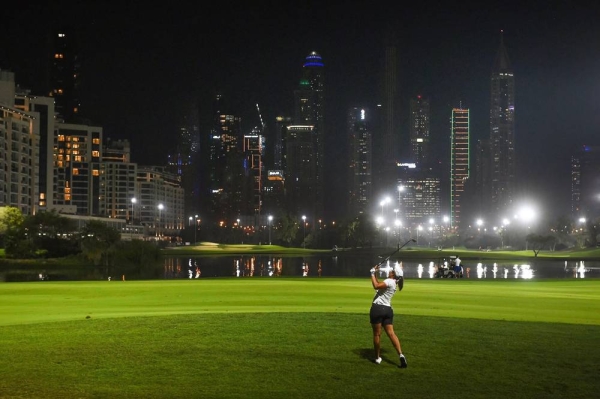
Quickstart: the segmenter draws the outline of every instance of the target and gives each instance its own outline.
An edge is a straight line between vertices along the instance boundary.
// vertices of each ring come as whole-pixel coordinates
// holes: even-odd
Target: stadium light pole
[[[273,216],[271,215],[268,216],[269,226],[269,245],[271,245],[271,226],[273,218]]]
[[[196,245],[197,241],[197,234],[198,220],[198,216],[196,213],[195,217],[194,232],[194,245]]]
[[[306,216],[304,215],[302,216],[303,224],[303,232],[304,230],[303,237],[303,247],[305,250],[305,239],[306,223]]]
[[[131,217],[130,224],[132,224],[134,219],[134,205],[136,204],[137,200],[134,196],[132,199],[131,197]]]
[[[162,211],[164,207],[165,206],[161,203],[159,203],[158,206],[159,214],[159,218],[157,232],[157,236],[160,236],[161,234],[161,229],[162,215]]]

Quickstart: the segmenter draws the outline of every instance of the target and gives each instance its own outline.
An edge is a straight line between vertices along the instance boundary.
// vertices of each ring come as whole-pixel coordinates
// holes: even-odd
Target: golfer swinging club
[[[380,341],[382,326],[398,354],[401,368],[407,368],[407,362],[405,357],[402,352],[400,342],[394,331],[393,324],[394,313],[391,305],[391,301],[395,293],[403,289],[403,271],[398,263],[388,272],[388,276],[384,281],[379,282],[376,274],[379,270],[379,264],[370,270],[372,286],[377,291],[373,300],[370,311],[370,322],[372,326],[373,334],[373,343],[376,357],[374,362],[379,365],[382,360],[380,353],[381,346]]]

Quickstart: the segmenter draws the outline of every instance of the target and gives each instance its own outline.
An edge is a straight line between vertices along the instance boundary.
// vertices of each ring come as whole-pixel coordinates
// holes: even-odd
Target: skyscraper
[[[598,194],[600,191],[600,147],[585,145],[571,158],[571,196],[572,216],[575,218],[584,218],[592,221],[597,219],[600,215],[600,203],[598,200]]]
[[[422,98],[420,95],[410,100],[410,125],[409,130],[411,159],[421,167],[427,164],[431,161],[428,157],[429,153],[430,121],[430,109],[429,100]]]
[[[369,123],[370,113],[368,109],[356,107],[352,107],[348,112],[347,119],[347,123],[349,147],[349,154],[348,177],[349,181],[348,210],[351,216],[355,216],[366,211],[372,194],[372,134]]]
[[[460,226],[461,222],[461,198],[464,193],[465,184],[470,175],[469,152],[469,137],[470,133],[469,120],[469,109],[457,108],[453,108],[451,120],[451,169],[450,173],[451,195],[451,216],[450,220],[451,226],[455,228]]]
[[[381,110],[378,112],[379,116],[378,124],[375,135],[377,152],[378,156],[374,160],[374,192],[379,195],[391,189],[395,186],[397,177],[397,164],[400,152],[399,143],[400,143],[396,120],[397,109],[397,50],[393,31],[390,28],[385,39],[385,48],[383,64],[383,73],[381,97]]]
[[[311,135],[315,142],[315,151],[313,159],[314,165],[314,182],[309,183],[314,191],[314,203],[307,212],[312,221],[322,218],[324,211],[324,145],[326,136],[324,114],[325,105],[324,96],[324,64],[320,55],[313,51],[307,56],[303,65],[302,74],[298,89],[294,90],[294,124],[302,126],[312,126]],[[288,184],[293,185],[294,180],[286,179]]]
[[[286,144],[286,168],[285,172],[286,180],[286,201],[288,212],[295,216],[306,215],[309,219],[310,225],[314,225],[314,221],[317,220],[315,212],[315,207],[317,191],[316,186],[318,182],[316,178],[317,136],[313,126],[305,125],[292,125],[287,127]]]
[[[67,123],[78,123],[82,122],[80,117],[81,113],[80,95],[81,77],[80,71],[81,67],[80,55],[75,36],[69,29],[61,29],[55,30],[49,42],[50,46],[50,60],[48,81],[45,88],[49,97],[53,97],[55,101],[55,111],[58,113],[59,119]]]
[[[514,77],[505,46],[501,35],[500,46],[493,65],[491,76],[490,130],[491,190],[491,196],[492,212],[499,216],[510,208],[514,199],[516,182],[515,135],[515,98]]]

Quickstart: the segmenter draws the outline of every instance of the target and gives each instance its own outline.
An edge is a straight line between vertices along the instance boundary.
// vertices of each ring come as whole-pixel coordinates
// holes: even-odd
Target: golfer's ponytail
[[[400,276],[396,278],[397,288],[398,291],[401,291],[403,288],[404,283],[403,276]]]

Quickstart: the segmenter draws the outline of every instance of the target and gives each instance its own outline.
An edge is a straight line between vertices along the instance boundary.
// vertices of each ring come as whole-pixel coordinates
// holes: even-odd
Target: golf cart
[[[456,256],[450,256],[449,260],[445,258],[438,259],[437,265],[435,267],[434,277],[439,278],[463,278],[463,268],[460,262],[460,258]]]

